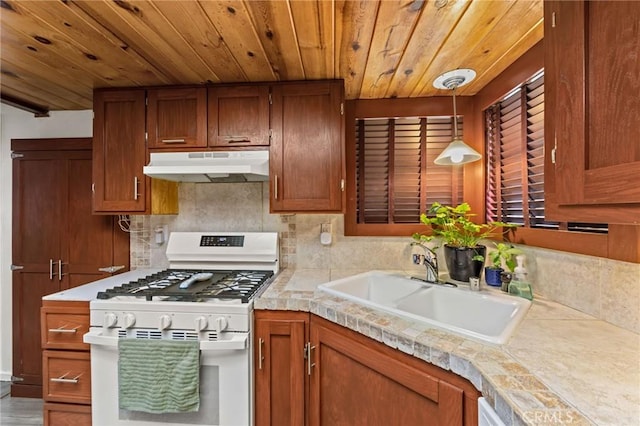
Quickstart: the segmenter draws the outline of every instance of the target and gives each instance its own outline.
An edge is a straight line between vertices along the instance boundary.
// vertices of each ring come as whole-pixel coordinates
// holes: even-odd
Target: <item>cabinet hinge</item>
[[[271,105],[273,104],[272,95],[270,92],[268,96],[269,104]]]
[[[12,152],[11,155],[11,159],[16,159],[25,157],[24,156],[24,154]]]
[[[340,114],[343,115],[344,115],[344,102],[341,102],[340,107]]]

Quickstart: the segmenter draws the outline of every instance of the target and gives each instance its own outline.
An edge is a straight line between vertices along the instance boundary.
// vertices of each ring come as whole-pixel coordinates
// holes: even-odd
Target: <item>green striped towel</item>
[[[120,339],[118,343],[119,353],[118,375],[119,391],[119,407],[123,409],[151,413],[159,413],[194,412],[199,410],[199,382],[200,362],[199,341],[154,340],[144,339]]]

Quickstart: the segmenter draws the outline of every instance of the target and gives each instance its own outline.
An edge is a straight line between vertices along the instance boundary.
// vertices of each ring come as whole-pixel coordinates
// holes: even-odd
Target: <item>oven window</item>
[[[219,366],[213,366],[201,365],[200,370],[200,407],[198,412],[178,413],[154,414],[136,411],[125,410],[119,409],[119,420],[145,421],[156,423],[190,424],[199,425],[219,425],[220,420],[219,405],[220,396],[219,393]]]

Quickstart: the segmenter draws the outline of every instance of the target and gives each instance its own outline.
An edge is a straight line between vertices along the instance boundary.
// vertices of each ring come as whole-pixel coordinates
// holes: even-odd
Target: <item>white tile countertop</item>
[[[569,424],[574,425],[640,425],[640,335],[631,332],[559,304],[537,298],[511,339],[504,345],[493,345],[435,328],[420,324],[339,298],[315,291],[316,285],[366,271],[358,270],[284,270],[254,304],[255,309],[308,311],[466,378],[482,393],[507,425]]]

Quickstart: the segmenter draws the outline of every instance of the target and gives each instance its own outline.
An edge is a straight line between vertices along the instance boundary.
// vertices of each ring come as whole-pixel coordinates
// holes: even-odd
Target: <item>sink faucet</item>
[[[431,283],[439,283],[439,279],[438,264],[437,256],[435,251],[423,244],[416,242],[411,243],[412,246],[417,245],[423,248],[425,252],[422,261],[426,268],[426,282]],[[420,264],[420,260],[414,257],[414,264]]]

